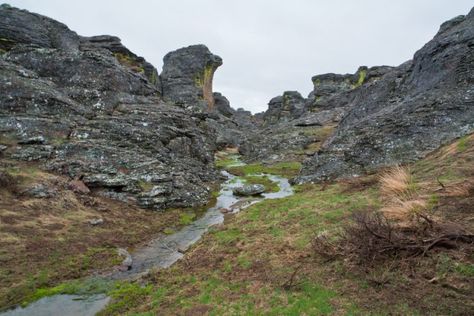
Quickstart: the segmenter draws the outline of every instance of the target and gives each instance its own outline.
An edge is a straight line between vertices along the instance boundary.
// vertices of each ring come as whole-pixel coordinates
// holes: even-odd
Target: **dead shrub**
[[[335,241],[331,241],[326,235],[320,235],[313,240],[313,249],[318,254],[328,259],[339,257],[354,259],[357,263],[371,264],[391,258],[406,258],[425,255],[429,251],[435,248],[446,248],[450,249],[457,248],[459,243],[474,243],[474,235],[448,225],[441,225],[433,222],[428,219],[410,227],[402,227],[395,225],[380,212],[362,212],[354,214],[354,223],[345,227],[338,235]]]
[[[380,189],[384,204],[380,210],[355,213],[353,217],[353,223],[347,225],[331,239],[325,235],[319,235],[313,241],[313,249],[321,256],[329,259],[337,257],[352,258],[361,263],[373,263],[396,257],[403,258],[420,256],[435,248],[457,248],[459,242],[474,243],[474,235],[466,232],[459,227],[440,220],[432,215],[428,195],[421,194],[421,190],[416,189],[422,185],[415,182],[407,168],[397,166],[385,172],[379,177]],[[450,190],[450,194],[464,194],[472,189],[466,184]],[[443,190],[448,191],[445,186]]]

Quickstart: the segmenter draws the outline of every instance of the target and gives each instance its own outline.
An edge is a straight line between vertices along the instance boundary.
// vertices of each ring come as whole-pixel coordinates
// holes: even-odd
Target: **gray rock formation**
[[[146,208],[158,209],[205,204],[209,195],[208,183],[218,178],[213,165],[213,152],[215,148],[215,131],[207,124],[208,116],[200,116],[163,102],[160,97],[160,88],[155,69],[142,58],[137,56],[121,45],[119,38],[107,36],[85,38],[79,36],[60,23],[40,15],[2,5],[0,11],[0,145],[8,148],[1,154],[6,158],[38,162],[44,168],[81,180],[94,193],[138,204]],[[206,56],[201,56],[203,66],[210,62]]]
[[[194,111],[205,110],[212,110],[214,106],[214,98],[212,88],[212,83],[215,70],[222,65],[222,59],[218,56],[212,54],[206,46],[202,45],[193,45],[168,53],[164,58],[163,70],[160,76],[162,85],[162,90],[164,99],[187,108],[193,109]]]
[[[348,113],[344,116],[335,133],[324,146],[322,150],[306,161],[302,171],[296,182],[318,181],[361,174],[382,166],[413,161],[422,157],[442,145],[464,135],[473,132],[474,126],[474,9],[466,16],[457,17],[443,24],[435,37],[416,53],[413,59],[393,69],[383,69],[381,77],[364,85],[364,89],[355,89],[340,94],[330,100],[331,104],[337,103],[349,109]]]
[[[304,110],[305,100],[298,91],[285,91],[282,96],[278,96],[270,100],[268,104],[269,105],[268,110],[264,113],[263,118],[265,125],[274,124],[282,122],[286,122],[296,118],[298,118],[302,115]]]

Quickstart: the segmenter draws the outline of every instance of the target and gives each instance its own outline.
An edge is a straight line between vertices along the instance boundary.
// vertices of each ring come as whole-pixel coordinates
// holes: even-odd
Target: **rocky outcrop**
[[[45,168],[68,176],[81,182],[94,193],[140,205],[147,208],[158,209],[199,205],[206,203],[209,195],[208,183],[219,177],[213,166],[213,152],[215,148],[215,132],[208,123],[209,117],[205,115],[201,116],[162,101],[156,70],[142,58],[137,56],[124,47],[116,37],[106,36],[84,38],[69,30],[65,25],[40,15],[2,5],[0,9],[0,35],[2,51],[0,55],[0,145],[7,148],[2,151],[2,156],[9,159],[35,161]],[[199,56],[193,57],[206,66],[210,59],[198,60]]]
[[[370,67],[362,66],[353,74],[338,74],[330,73],[318,75],[312,77],[313,87],[314,85],[313,91],[308,96],[305,107],[305,113],[315,111],[322,109],[332,109],[347,104],[339,102],[344,94],[350,94],[351,91],[360,87],[363,85],[376,81],[393,68],[388,66],[382,66]]]
[[[474,9],[466,16],[460,16],[443,24],[435,37],[416,53],[413,59],[393,69],[384,68],[376,79],[364,85],[364,89],[354,89],[329,98],[327,104],[338,104],[349,109],[343,118],[335,133],[325,144],[321,150],[305,162],[303,169],[296,182],[318,181],[361,174],[382,166],[409,162],[423,157],[428,153],[444,144],[473,131],[474,123]]]
[[[212,110],[215,102],[212,89],[212,85],[214,73],[217,68],[222,65],[222,60],[219,56],[212,54],[206,46],[202,45],[193,45],[168,53],[164,58],[163,70],[160,76],[162,85],[162,90],[164,99],[186,108],[189,108],[195,111]]]
[[[286,122],[299,117],[303,114],[305,102],[305,100],[298,91],[285,91],[282,96],[278,96],[270,100],[268,104],[268,109],[263,115],[264,124],[266,125],[279,123],[282,122]]]
[[[143,57],[138,56],[122,45],[121,41],[118,37],[106,35],[100,35],[102,36],[85,37],[81,37],[80,45],[80,49],[84,51],[96,51],[99,49],[103,49],[112,53],[121,64],[135,72],[144,74],[150,84],[152,85],[161,93],[162,89],[160,80],[158,74],[158,72],[154,66],[146,61]]]

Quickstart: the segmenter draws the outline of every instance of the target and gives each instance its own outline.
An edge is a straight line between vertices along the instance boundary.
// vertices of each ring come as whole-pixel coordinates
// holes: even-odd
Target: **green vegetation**
[[[301,163],[297,162],[279,162],[274,164],[268,165],[264,165],[260,163],[257,163],[240,166],[229,167],[228,170],[231,173],[238,176],[245,176],[249,175],[266,173],[269,174],[280,175],[286,177],[292,177],[296,176],[301,168]]]
[[[468,136],[463,136],[465,137],[460,138],[458,142],[457,143],[457,148],[458,152],[464,152],[468,147]]]
[[[365,81],[367,74],[367,70],[365,69],[361,69],[358,74],[359,76],[357,81],[353,86],[352,88],[354,89],[361,86]]]
[[[114,55],[119,62],[121,64],[129,68],[133,71],[137,73],[144,73],[144,69],[142,64],[137,61],[134,57],[126,54],[120,53],[114,53]]]
[[[153,187],[154,186],[153,183],[143,180],[139,180],[138,183],[137,183],[140,188],[144,191],[150,191]]]
[[[352,302],[337,294],[337,287],[321,279],[322,270],[312,268],[312,264],[307,264],[299,271],[301,263],[298,258],[306,258],[310,251],[310,241],[315,232],[331,229],[337,229],[348,217],[352,211],[359,210],[378,205],[377,190],[371,189],[363,192],[345,193],[345,186],[336,184],[322,190],[322,186],[314,185],[297,186],[295,195],[277,200],[266,200],[252,206],[235,216],[223,227],[213,228],[195,248],[187,256],[186,263],[179,263],[169,269],[155,272],[150,278],[153,289],[147,288],[148,294],[139,297],[140,303],[127,301],[130,306],[147,306],[146,310],[151,314],[157,313],[172,314],[192,314],[202,309],[207,311],[210,315],[265,315],[327,315],[339,310],[353,311],[354,307]],[[141,310],[130,307],[119,312],[123,313]],[[296,270],[299,272],[293,284],[289,281]],[[118,297],[113,304],[125,305]]]
[[[196,214],[194,213],[183,213],[180,215],[179,224],[182,225],[187,225],[191,224],[196,217]]]
[[[153,293],[153,289],[151,285],[145,286],[141,286],[136,283],[132,283],[122,282],[116,284],[115,288],[111,290],[106,293],[114,299],[113,303],[107,305],[105,309],[97,314],[100,315],[123,315],[125,311],[138,306],[142,303],[144,298],[145,298]]]
[[[216,158],[216,166],[217,168],[226,169],[233,166],[241,165],[242,163],[240,160],[240,155],[236,154],[227,154]]]
[[[265,188],[265,192],[277,192],[279,191],[279,187],[277,183],[270,180],[271,179],[267,176],[263,176],[250,175],[242,177],[241,178],[245,184],[253,185],[254,184],[260,184],[264,186]]]
[[[196,87],[203,88],[206,83],[210,83],[209,82],[212,78],[212,77],[214,70],[212,66],[211,65],[207,65],[204,70],[202,74],[196,74],[194,78],[194,82]]]
[[[39,288],[22,302],[23,306],[27,305],[32,302],[36,301],[44,297],[56,295],[60,294],[81,295],[90,295],[102,293],[106,293],[110,291],[114,288],[114,282],[112,281],[99,278],[89,278],[82,280],[76,280],[63,283],[58,285],[54,287],[47,288]]]
[[[69,281],[55,286],[51,286],[56,278],[58,273],[65,271],[75,271],[70,276],[79,275],[79,271],[90,271],[91,268],[99,269],[120,264],[122,259],[117,253],[116,248],[102,248],[90,248],[84,253],[77,256],[69,256],[65,258],[58,258],[56,254],[50,257],[50,264],[47,268],[40,271],[34,275],[30,274],[27,279],[13,287],[4,299],[16,303],[20,301],[22,305],[26,305],[43,297],[59,294],[76,294],[81,295],[102,293],[106,291],[110,284],[102,279],[90,279]],[[3,299],[0,302],[0,306],[6,303]],[[100,257],[101,261],[96,260]]]
[[[470,308],[466,302],[465,290],[474,274],[473,256],[455,256],[452,252],[419,257],[416,265],[404,272],[405,262],[398,266],[395,259],[385,264],[379,264],[373,267],[359,266],[348,257],[330,260],[315,254],[313,241],[315,235],[325,235],[333,242],[338,242],[339,234],[352,220],[352,214],[362,211],[382,209],[386,204],[384,193],[375,176],[316,185],[310,184],[295,186],[295,195],[276,200],[264,200],[227,219],[225,225],[212,228],[208,234],[186,254],[185,259],[168,269],[155,271],[148,277],[148,286],[137,299],[141,302],[128,302],[132,307],[119,310],[121,314],[146,312],[150,315],[158,314],[259,315],[418,315],[427,310],[437,315],[466,313]],[[388,183],[397,192],[412,192],[418,196],[426,198],[427,208],[439,215],[446,200],[443,191],[429,191],[440,186],[432,182],[448,173],[454,173],[456,178],[445,183],[447,187],[466,180],[472,167],[472,149],[468,147],[454,160],[448,158],[460,154],[456,149],[457,144],[412,166],[411,173],[401,173],[395,178],[402,180]],[[234,173],[244,177],[271,171],[279,173],[289,166],[285,163],[269,166],[255,164],[228,168]],[[411,175],[424,186],[414,187]],[[124,305],[120,297],[113,302]],[[296,165],[290,163],[289,169],[294,170]]]

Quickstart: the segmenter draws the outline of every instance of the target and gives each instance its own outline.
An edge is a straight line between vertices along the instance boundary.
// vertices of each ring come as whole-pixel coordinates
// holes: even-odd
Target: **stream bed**
[[[279,192],[265,193],[255,197],[241,197],[233,194],[233,189],[245,185],[240,178],[223,171],[223,175],[228,178],[222,185],[215,206],[209,208],[202,217],[173,234],[161,236],[152,240],[132,253],[133,265],[129,271],[114,271],[102,277],[107,279],[118,280],[125,280],[137,278],[152,268],[167,268],[183,257],[186,250],[200,239],[209,228],[224,222],[224,213],[235,213],[251,205],[266,199],[282,198],[293,194],[293,189],[286,178],[274,175],[260,175],[266,176],[272,181],[278,183]],[[103,294],[85,296],[61,294],[43,298],[25,307],[18,307],[0,314],[2,316],[24,316],[28,315],[43,316],[93,316],[107,305],[110,298]]]

